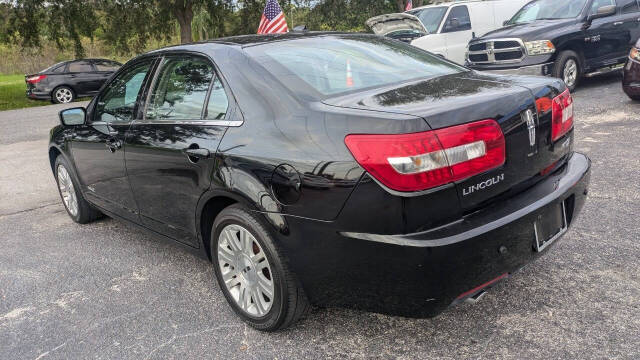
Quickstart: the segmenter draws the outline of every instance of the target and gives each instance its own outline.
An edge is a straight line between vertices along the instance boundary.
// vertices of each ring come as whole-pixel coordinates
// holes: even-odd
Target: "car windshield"
[[[445,14],[447,10],[447,7],[433,7],[429,8],[426,8],[409,11],[408,13],[415,16],[419,18],[422,23],[429,33],[436,33]]]
[[[509,23],[510,24],[519,24],[532,22],[538,20],[561,19],[565,19],[574,18],[578,16],[584,8],[587,0],[537,0],[526,5],[513,16]]]
[[[294,93],[305,93],[314,98],[392,84],[421,78],[438,76],[466,71],[465,68],[452,64],[424,51],[404,43],[381,37],[364,35],[347,35],[345,36],[319,37],[272,43],[246,48],[247,52],[270,73]]]

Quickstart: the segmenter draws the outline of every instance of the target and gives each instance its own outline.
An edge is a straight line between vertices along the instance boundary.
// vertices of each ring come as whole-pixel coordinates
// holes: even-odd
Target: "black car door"
[[[89,95],[97,91],[95,87],[96,82],[99,75],[95,71],[93,64],[89,61],[85,60],[80,60],[78,61],[74,61],[68,64],[67,71],[67,76],[69,80],[69,84],[73,89],[77,96],[84,96]]]
[[[626,45],[627,39],[625,39],[624,22],[618,9],[616,14],[602,18],[594,19],[589,27],[585,32],[585,38],[584,53],[587,63],[587,67],[591,70],[610,65],[616,63],[618,58]],[[589,15],[596,14],[599,8],[610,5],[616,5],[616,0],[594,0],[591,4]]]
[[[126,161],[129,178],[140,210],[141,220],[145,226],[181,242],[196,246],[196,207],[201,196],[210,186],[215,163],[214,157],[219,143],[226,129],[228,117],[229,97],[216,74],[214,66],[208,58],[192,55],[170,55],[163,59],[151,88],[146,107],[144,119],[133,123],[126,140]]]
[[[131,123],[136,117],[138,105],[141,98],[142,90],[147,82],[156,59],[146,59],[129,66],[117,75],[91,104],[88,109],[86,124],[75,128],[75,133],[72,139],[71,151],[78,175],[84,188],[87,199],[105,210],[130,220],[138,222],[138,211],[127,176],[124,161],[124,150],[123,145],[126,132],[129,128]]]

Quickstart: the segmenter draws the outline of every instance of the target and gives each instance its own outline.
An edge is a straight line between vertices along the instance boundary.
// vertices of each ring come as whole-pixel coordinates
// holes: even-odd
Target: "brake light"
[[[485,120],[437,130],[411,134],[373,135],[362,134],[348,135],[345,139],[345,143],[358,163],[376,179],[393,190],[407,192],[424,190],[466,179],[477,174],[502,166],[505,161],[505,140],[501,128],[495,120]]]
[[[31,76],[26,78],[26,82],[33,84],[37,83],[41,81],[47,77],[46,75],[34,75],[36,76]]]
[[[552,104],[552,142],[554,142],[570,131],[573,127],[574,114],[573,107],[573,100],[568,89],[561,94],[553,99]]]

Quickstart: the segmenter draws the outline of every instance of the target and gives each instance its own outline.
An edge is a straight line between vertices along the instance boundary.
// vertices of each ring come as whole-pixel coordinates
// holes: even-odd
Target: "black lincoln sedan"
[[[104,214],[144,228],[161,238],[170,239],[210,260],[219,286],[234,312],[251,325],[266,332],[286,327],[304,315],[311,305],[339,306],[412,317],[433,317],[454,303],[479,297],[489,288],[545,253],[572,225],[585,203],[590,175],[590,159],[573,150],[573,99],[560,79],[491,75],[474,72],[404,43],[368,34],[294,33],[284,35],[246,36],[166,48],[137,57],[122,67],[86,108],[67,109],[60,114],[62,124],[52,129],[49,151],[51,166],[69,217],[84,225]]]
[[[102,59],[84,59],[59,63],[37,73],[25,76],[25,80],[27,87],[26,96],[31,99],[46,100],[50,100],[56,103],[69,103],[79,97],[85,97],[95,95],[114,72],[117,71],[122,64],[114,61]]]

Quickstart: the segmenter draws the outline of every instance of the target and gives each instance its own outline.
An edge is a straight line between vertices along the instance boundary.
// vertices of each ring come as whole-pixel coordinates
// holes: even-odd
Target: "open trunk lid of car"
[[[455,184],[462,209],[468,213],[496,199],[518,193],[539,181],[545,173],[553,170],[552,165],[561,166],[562,160],[572,149],[572,132],[554,142],[551,139],[551,100],[567,89],[563,84],[555,79],[539,78],[503,77],[467,72],[406,83],[325,100],[326,104],[342,107],[356,108],[420,116],[435,130],[488,119],[497,120],[505,138],[506,157],[504,165],[484,173],[462,180]]]
[[[385,36],[396,32],[407,31],[420,34],[421,35],[427,35],[428,32],[420,20],[416,16],[404,13],[397,13],[393,14],[387,14],[374,17],[367,20],[365,24],[376,34]]]

